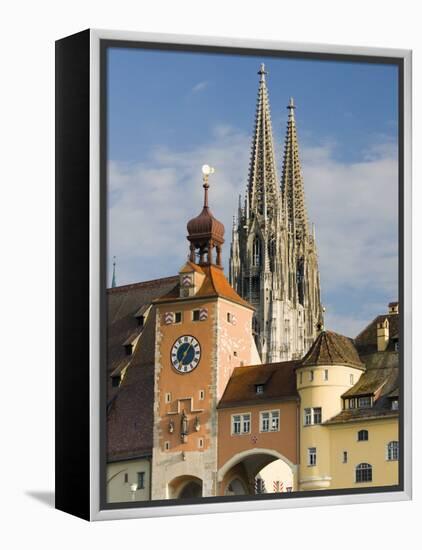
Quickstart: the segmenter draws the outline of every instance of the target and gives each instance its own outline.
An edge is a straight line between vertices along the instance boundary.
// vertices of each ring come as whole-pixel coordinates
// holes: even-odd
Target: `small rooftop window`
[[[372,406],[372,400],[370,396],[365,396],[363,397],[359,397],[358,402],[358,407],[361,408],[371,408]]]
[[[133,350],[133,346],[132,344],[128,344],[124,346],[125,348],[126,355],[132,355]]]
[[[256,394],[263,394],[264,392],[264,384],[258,384],[255,386]]]

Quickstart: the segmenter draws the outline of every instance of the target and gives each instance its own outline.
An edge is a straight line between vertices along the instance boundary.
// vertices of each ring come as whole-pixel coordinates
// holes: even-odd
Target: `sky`
[[[262,61],[266,68],[278,173],[280,178],[289,97],[294,96],[296,121],[309,221],[315,223],[321,282],[322,302],[326,309],[325,323],[327,328],[354,337],[377,315],[386,312],[388,302],[398,300],[398,75],[396,66],[390,65],[233,55],[110,48],[108,52],[107,112],[108,284],[112,284],[112,256],[117,257],[116,276],[118,285],[175,275],[187,258],[186,222],[201,212],[203,196],[201,166],[208,163],[216,169],[210,180],[210,207],[215,216],[225,224],[226,234],[223,256],[226,274],[230,247],[232,218],[236,211],[238,196],[246,191],[259,78],[257,72]]]

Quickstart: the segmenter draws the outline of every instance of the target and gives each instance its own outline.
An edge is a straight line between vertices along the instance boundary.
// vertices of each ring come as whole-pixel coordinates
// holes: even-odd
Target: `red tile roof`
[[[195,295],[196,298],[204,298],[221,297],[253,310],[255,309],[251,304],[239,296],[235,290],[231,286],[226,278],[222,269],[215,265],[200,266],[196,264],[191,264],[195,266],[195,270],[204,274],[205,278],[201,286]],[[177,300],[180,295],[180,288],[178,285],[168,293],[162,296],[156,300],[157,303]]]
[[[262,365],[244,366],[235,368],[217,408],[224,408],[233,407],[250,404],[258,404],[264,402],[286,400],[298,400],[298,394],[296,388],[296,380],[295,369],[298,364],[297,360],[288,362],[274,363]],[[263,393],[256,393],[256,385],[264,385],[264,389]]]

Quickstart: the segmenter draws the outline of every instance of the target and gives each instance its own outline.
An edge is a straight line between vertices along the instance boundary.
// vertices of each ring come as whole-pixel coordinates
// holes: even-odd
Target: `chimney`
[[[384,321],[377,323],[377,351],[385,351],[388,345],[389,339],[389,322],[387,316]]]
[[[398,314],[399,312],[399,302],[390,302],[388,305],[389,312],[390,316],[392,314]]]

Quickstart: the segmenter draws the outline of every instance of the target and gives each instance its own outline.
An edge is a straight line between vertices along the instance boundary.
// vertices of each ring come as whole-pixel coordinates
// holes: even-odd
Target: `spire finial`
[[[326,308],[324,307],[322,307],[320,313],[319,319],[316,325],[317,331],[320,332],[325,332],[325,314]]]
[[[204,195],[204,208],[208,208],[209,207],[208,202],[208,196],[209,182],[208,184],[209,175],[213,174],[216,170],[214,168],[206,164],[202,166],[203,181]]]
[[[260,75],[260,82],[265,82],[265,75],[269,74],[268,73],[265,69],[265,64],[263,63],[261,63],[260,68],[259,72],[258,70],[258,75]]]
[[[113,256],[113,267],[112,284],[112,288],[115,288],[117,286],[116,283],[116,274],[115,270],[116,264],[116,256]]]
[[[294,103],[294,98],[292,97],[290,97],[288,106],[287,107],[288,111],[289,109],[289,117],[294,118],[294,110],[296,107]]]

